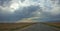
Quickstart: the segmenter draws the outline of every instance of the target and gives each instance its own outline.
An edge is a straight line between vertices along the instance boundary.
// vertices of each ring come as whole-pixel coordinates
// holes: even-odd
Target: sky
[[[6,22],[10,23],[15,22],[41,22],[54,21],[60,21],[60,0],[0,0],[0,24],[1,22],[5,23]]]

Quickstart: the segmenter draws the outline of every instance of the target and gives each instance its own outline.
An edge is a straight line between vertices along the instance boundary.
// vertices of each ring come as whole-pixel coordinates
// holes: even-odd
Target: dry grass
[[[55,27],[60,29],[60,22],[54,22],[50,23],[45,23],[43,24],[47,24],[47,25]]]
[[[15,30],[23,28],[34,24],[36,23],[0,23],[0,31],[3,30]]]
[[[56,26],[60,26],[60,23],[46,23],[48,24]]]

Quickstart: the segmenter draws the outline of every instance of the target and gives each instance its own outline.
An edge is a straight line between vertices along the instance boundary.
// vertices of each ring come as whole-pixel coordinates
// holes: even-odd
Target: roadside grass
[[[31,25],[32,25],[34,24],[30,24],[20,27],[18,27],[10,29],[10,31],[17,30],[27,27]]]
[[[45,24],[50,26],[55,27],[60,29],[60,23],[43,23],[41,24]]]
[[[0,23],[0,31],[12,31],[24,28],[31,25],[32,25],[37,23]]]

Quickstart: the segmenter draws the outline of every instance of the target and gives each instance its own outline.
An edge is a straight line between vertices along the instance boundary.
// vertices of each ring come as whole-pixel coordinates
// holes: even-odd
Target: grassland
[[[28,26],[35,24],[37,23],[0,23],[0,31],[9,31],[21,29]]]
[[[47,25],[55,27],[60,29],[60,22],[51,22],[53,23],[49,22],[51,23],[44,23],[42,24],[47,24]]]

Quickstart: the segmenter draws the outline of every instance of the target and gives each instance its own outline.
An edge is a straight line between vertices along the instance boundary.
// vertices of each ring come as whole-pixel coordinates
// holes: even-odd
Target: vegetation
[[[35,24],[36,23],[0,23],[0,31],[2,30],[4,31],[7,30],[5,31],[11,30],[9,31],[21,29],[28,26]]]
[[[60,29],[60,23],[58,22],[59,23],[55,22],[54,22],[52,23],[44,23],[42,24],[47,24],[47,25],[55,27]]]

